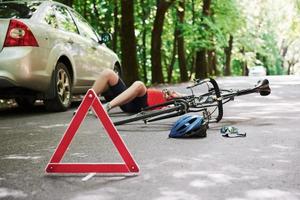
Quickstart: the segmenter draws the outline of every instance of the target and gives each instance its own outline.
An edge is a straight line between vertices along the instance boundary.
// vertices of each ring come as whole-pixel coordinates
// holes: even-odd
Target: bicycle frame
[[[120,125],[140,120],[142,120],[146,123],[178,116],[182,115],[189,112],[202,112],[204,117],[209,123],[218,122],[222,119],[223,115],[223,105],[228,102],[234,100],[235,97],[254,93],[258,92],[261,96],[265,96],[269,95],[271,91],[269,87],[269,81],[266,79],[258,83],[258,85],[253,88],[246,89],[240,90],[220,90],[218,84],[212,77],[208,79],[201,80],[199,79],[195,80],[195,84],[186,88],[192,90],[192,95],[181,97],[175,98],[172,100],[146,108],[135,116],[119,121],[113,123],[116,125]],[[193,88],[204,84],[210,84],[213,88],[209,88],[207,93],[198,96],[194,95]],[[212,113],[209,113],[208,108],[212,107],[216,107],[218,114],[213,120],[211,118]],[[160,110],[152,110],[154,109],[158,109]],[[161,109],[158,108],[164,107]]]

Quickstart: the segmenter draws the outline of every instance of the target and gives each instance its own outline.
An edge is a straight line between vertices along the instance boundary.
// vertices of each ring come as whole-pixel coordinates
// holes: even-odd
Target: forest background
[[[185,82],[195,78],[205,78],[211,76],[247,76],[250,68],[256,66],[263,66],[266,70],[268,75],[285,75],[300,74],[300,0],[172,0],[56,0],[75,9],[80,14],[90,23],[97,33],[111,33],[112,39],[107,45],[121,57],[123,79],[129,84],[137,80],[141,80],[148,84]]]
[[[221,76],[247,76],[250,68],[256,66],[265,66],[268,75],[300,75],[300,0],[172,0],[56,0],[73,8],[87,20],[99,34],[104,33],[112,33],[112,39],[107,45],[118,54],[121,59],[122,76],[126,83],[130,84],[136,80],[141,80],[148,85],[164,83],[172,83],[185,82],[197,78],[201,78]],[[7,105],[13,104],[13,101],[7,101],[0,99],[0,108]]]
[[[126,83],[129,84],[140,79],[148,85],[152,84],[185,82],[193,79],[220,76],[247,76],[250,68],[256,66],[261,66],[265,67],[268,75],[300,75],[300,0],[172,0],[57,0],[73,8],[83,16],[94,28],[99,33],[112,33],[112,39],[107,45],[117,53],[121,59],[122,67],[122,76]],[[0,99],[0,105],[6,102]]]
[[[297,74],[300,63],[300,0],[168,0],[73,0],[60,0],[60,2],[72,7],[88,20],[98,33],[108,32],[112,34],[113,40],[108,44],[120,57],[122,62],[123,76],[126,82],[130,83],[136,80],[141,80],[148,84],[152,84],[170,82],[174,83],[187,81],[193,78],[205,78],[209,76],[238,76],[247,75],[249,68],[259,65],[265,66],[268,75]]]

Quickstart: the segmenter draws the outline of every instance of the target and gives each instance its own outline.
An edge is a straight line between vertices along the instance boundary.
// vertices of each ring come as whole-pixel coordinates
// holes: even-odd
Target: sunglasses
[[[228,137],[232,138],[237,137],[246,137],[246,133],[240,133],[238,129],[236,127],[230,126],[224,126],[220,129],[220,133],[221,133],[223,137]]]

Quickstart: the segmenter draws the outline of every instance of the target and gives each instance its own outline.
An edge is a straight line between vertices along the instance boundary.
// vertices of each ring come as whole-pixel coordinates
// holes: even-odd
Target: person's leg
[[[94,90],[97,95],[101,95],[102,93],[106,91],[112,86],[117,85],[117,84],[119,81],[119,77],[113,70],[109,69],[104,69],[94,83],[92,87],[93,91]],[[73,115],[76,114],[77,110],[75,110],[73,114]],[[125,88],[126,88],[125,84],[124,87]],[[120,92],[122,92],[121,90]],[[116,94],[115,96],[117,96]]]
[[[101,94],[109,89],[109,86],[113,86],[117,84],[119,80],[119,76],[112,70],[110,69],[106,69],[102,71],[100,75],[94,83],[92,87],[92,88],[96,93],[97,95]]]
[[[109,103],[111,108],[115,108],[114,107],[123,105],[130,102],[137,97],[140,97],[145,95],[147,91],[147,89],[143,82],[139,81],[135,81],[130,87],[115,98]]]
[[[141,97],[145,95],[147,91],[147,89],[143,82],[139,81],[134,82],[128,89],[123,82],[119,77],[114,71],[109,69],[104,69],[106,70],[103,70],[99,77],[95,82],[92,88],[96,93],[96,94],[100,95],[104,92],[105,92],[109,89],[113,91],[113,94],[117,96],[116,97],[112,99],[109,103],[108,109],[123,105],[128,103],[137,97]]]

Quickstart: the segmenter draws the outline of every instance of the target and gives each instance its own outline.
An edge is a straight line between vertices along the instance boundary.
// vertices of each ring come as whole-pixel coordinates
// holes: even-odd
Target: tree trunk
[[[195,7],[195,0],[192,0],[192,24],[194,25],[196,20],[196,16]]]
[[[165,16],[165,14],[169,8],[175,0],[158,0],[157,3],[157,9],[155,18],[152,32],[151,47],[151,54],[152,74],[152,83],[163,83],[164,81],[163,72],[162,74],[161,54],[162,40],[161,38]]]
[[[208,69],[207,63],[207,59],[206,55],[207,53],[207,49],[205,48],[201,48],[196,54],[196,66],[195,68],[196,78],[202,78],[200,79],[207,78],[207,67]],[[203,16],[206,17],[210,16],[210,12],[211,0],[203,0],[203,4],[202,11]],[[207,27],[204,25],[202,25],[203,31],[206,31]]]
[[[144,82],[148,82],[148,78],[147,67],[146,62],[147,64],[147,29],[147,25],[146,21],[149,16],[150,12],[149,6],[147,6],[148,2],[148,0],[145,4],[144,0],[140,0],[141,7],[142,11],[142,17],[141,15],[143,28],[142,33],[142,62],[143,76]]]
[[[87,20],[88,20],[87,17],[87,1],[84,1],[84,6],[83,13],[83,17]]]
[[[136,49],[136,41],[134,29],[134,1],[132,0],[121,0],[121,11],[122,15],[121,22],[121,40],[122,60],[124,80],[126,84],[132,84],[134,81],[138,80],[138,67]]]
[[[290,75],[294,74],[294,67],[297,62],[293,59],[287,62],[288,64],[287,76],[288,75]]]
[[[177,22],[174,29],[174,36],[173,45],[172,58],[170,64],[168,68],[168,83],[170,83],[172,79],[172,75],[173,69],[175,62],[176,58],[177,42],[178,35],[177,28]]]
[[[202,11],[204,16],[210,16],[210,12],[211,12],[210,8],[211,4],[211,0],[203,0],[203,8],[202,6],[203,10]]]
[[[212,63],[213,75],[218,76],[220,75],[220,72],[217,67],[218,62],[217,59],[217,55],[216,50],[213,50],[212,61]]]
[[[97,5],[97,4],[96,0],[93,0],[93,10],[96,17],[97,22],[99,19],[100,21],[100,17],[99,12],[96,5]]]
[[[181,81],[184,82],[188,81],[188,76],[186,63],[185,50],[185,46],[183,34],[180,27],[178,28],[177,26],[178,38],[177,36],[178,44],[178,60],[179,64]],[[185,0],[181,0],[180,2],[179,0],[179,7],[182,9],[177,9],[177,13],[179,21],[179,24],[183,24],[184,23],[185,9]]]
[[[203,49],[199,51],[196,54],[196,67],[195,78],[199,79],[198,78],[202,79],[207,78],[207,62],[206,53],[206,49]]]
[[[211,65],[212,67],[213,52],[212,50],[207,50],[207,60],[208,74],[211,75],[213,74],[213,71]]]
[[[242,64],[242,72],[244,76],[248,76],[248,70],[247,61],[243,61]],[[244,46],[240,51],[245,58],[245,51]]]
[[[214,57],[214,50],[209,50],[207,51],[207,55],[208,71],[209,75],[214,75],[214,68],[213,64],[215,63],[213,63]]]
[[[63,3],[68,6],[71,7],[72,7],[73,3],[73,0],[64,0]]]
[[[189,79],[191,79],[193,75],[196,70],[196,52],[193,51],[189,57],[191,58],[191,65],[190,70]],[[191,7],[192,11],[191,9],[192,15],[192,24],[193,26],[196,22],[196,15],[195,4],[195,0],[192,0],[191,3],[192,4]],[[188,60],[189,62],[189,59]]]
[[[226,47],[224,48],[225,58],[225,67],[224,71],[225,69],[224,74],[226,76],[230,76],[231,74],[231,58],[233,43],[233,37],[234,36],[230,35],[228,43],[228,47]]]
[[[282,69],[284,69],[284,61],[287,54],[289,47],[289,43],[288,45],[285,39],[283,39],[280,50],[280,52],[282,59],[281,57],[282,61],[281,64]]]
[[[290,75],[291,73],[291,66],[292,66],[290,62],[288,62],[288,66],[287,75]]]
[[[118,43],[119,27],[120,29],[119,24],[119,20],[118,15],[119,13],[118,0],[114,0],[114,28],[112,44],[112,48],[114,52],[118,52]]]

